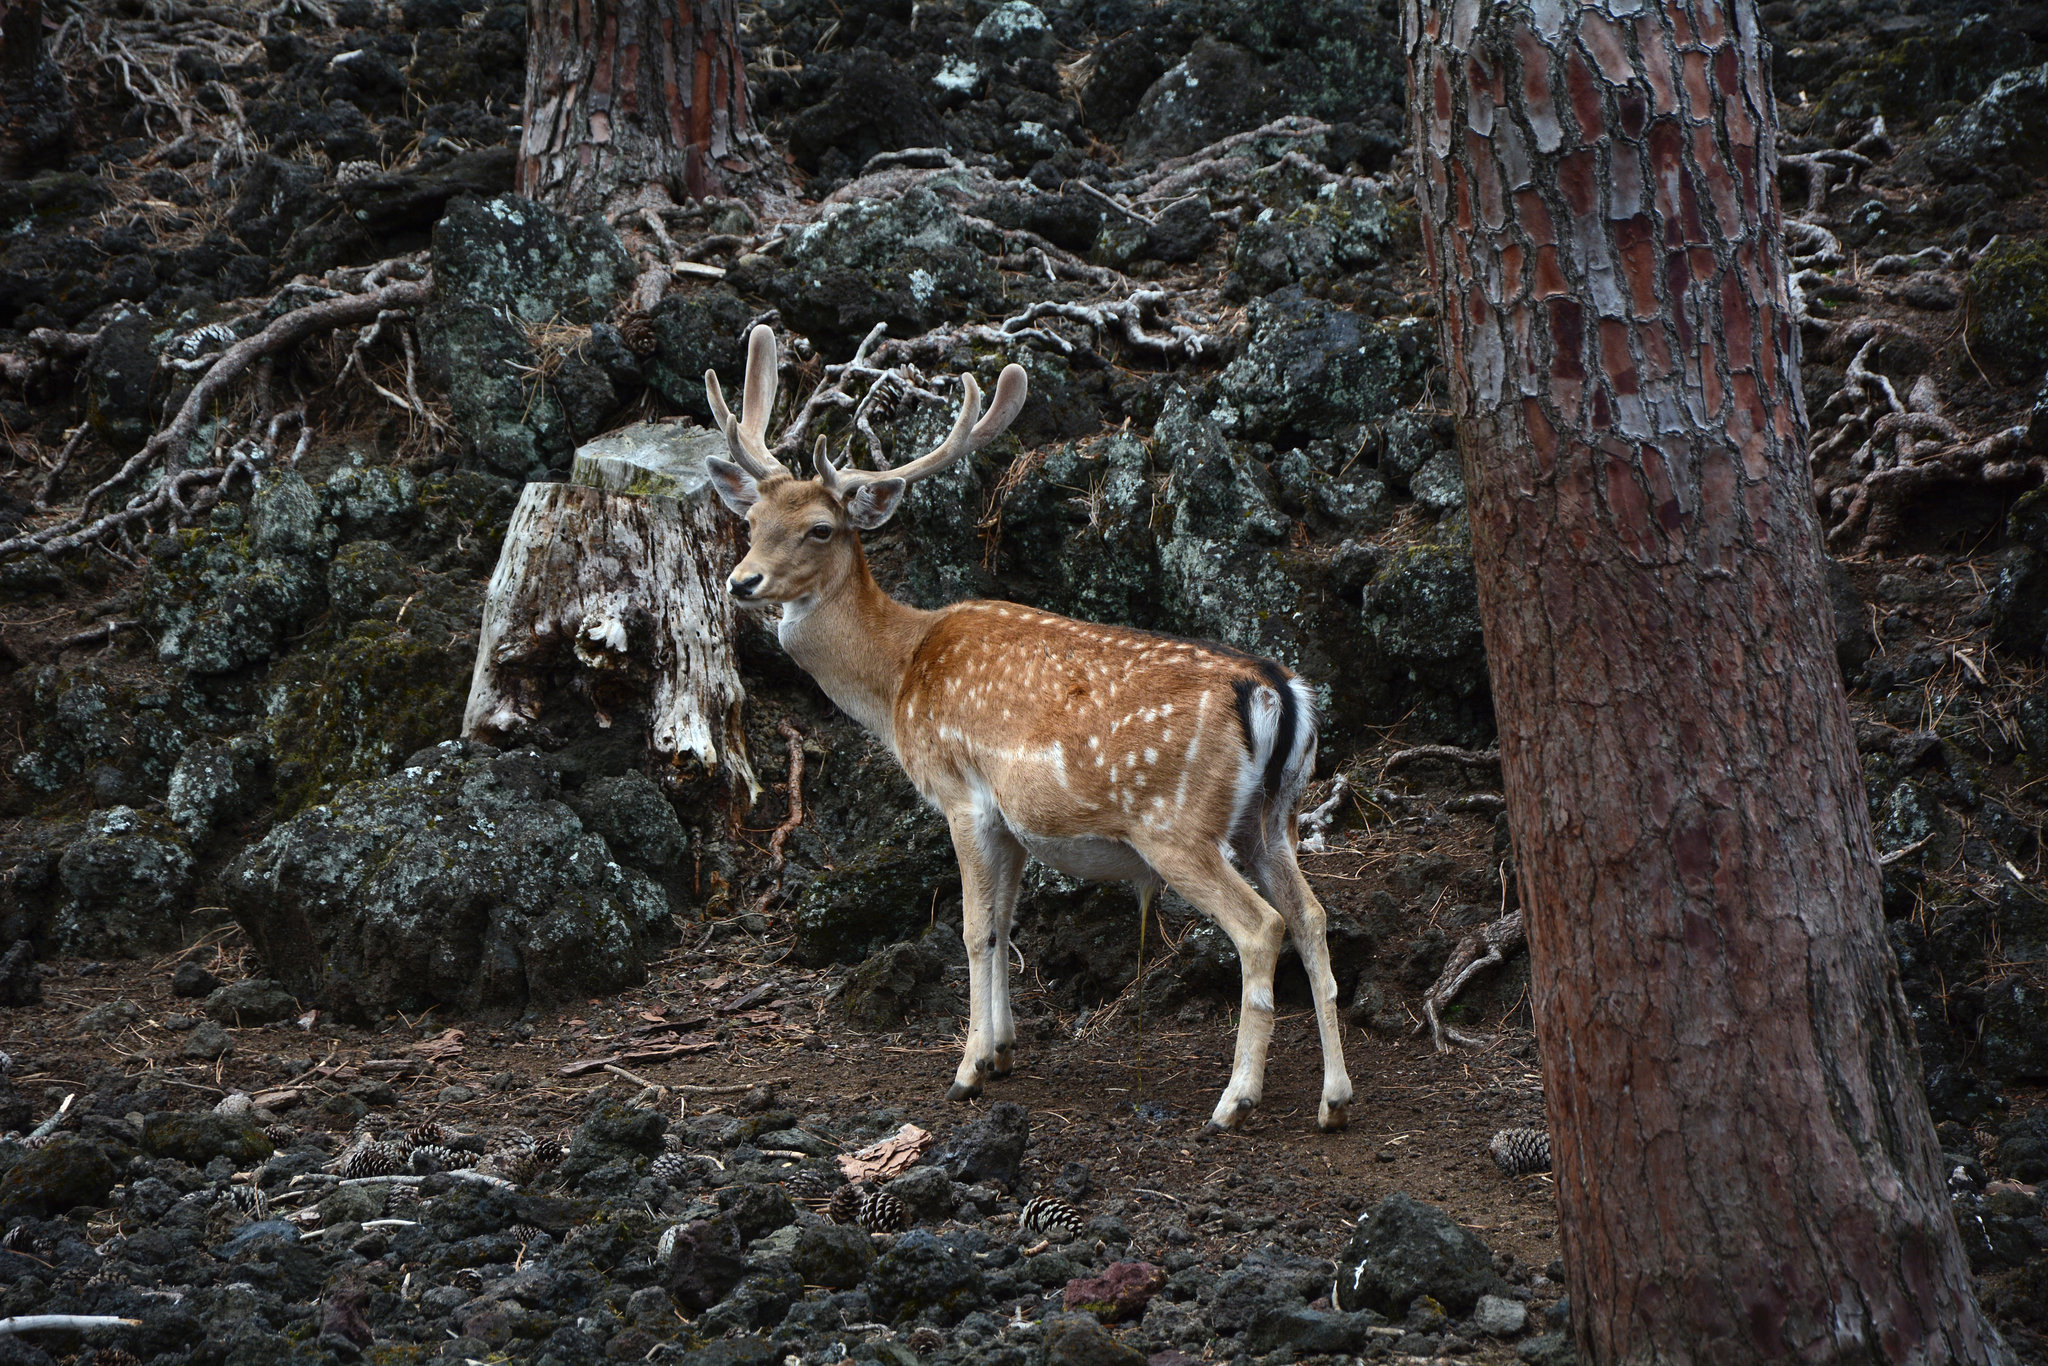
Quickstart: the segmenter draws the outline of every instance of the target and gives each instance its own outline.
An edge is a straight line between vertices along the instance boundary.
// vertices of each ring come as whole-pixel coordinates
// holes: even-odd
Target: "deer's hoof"
[[[971,1084],[956,1082],[949,1087],[945,1097],[949,1101],[966,1101],[980,1096],[982,1092],[982,1087],[979,1082]]]
[[[1324,1101],[1319,1108],[1318,1126],[1321,1131],[1333,1133],[1345,1130],[1348,1125],[1348,1106],[1344,1104],[1334,1104]]]

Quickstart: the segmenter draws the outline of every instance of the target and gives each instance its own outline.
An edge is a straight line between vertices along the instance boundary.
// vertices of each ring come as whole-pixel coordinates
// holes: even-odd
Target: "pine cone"
[[[255,1107],[250,1097],[245,1093],[237,1091],[226,1096],[214,1106],[214,1113],[224,1118],[233,1119],[243,1119],[253,1114]]]
[[[406,1170],[407,1148],[401,1144],[385,1142],[363,1142],[352,1146],[341,1158],[340,1175],[345,1179],[354,1179],[401,1174]]]
[[[679,1223],[669,1227],[663,1232],[658,1241],[656,1250],[658,1263],[665,1265],[672,1256],[677,1238],[684,1226]]]
[[[440,1121],[428,1120],[414,1127],[409,1134],[410,1141],[416,1146],[436,1146],[447,1147],[451,1145],[451,1140],[461,1137],[453,1127]]]
[[[627,312],[618,319],[617,328],[622,340],[637,355],[645,356],[655,352],[658,342],[654,321],[649,314],[640,312]]]
[[[489,1154],[485,1160],[485,1169],[516,1185],[529,1185],[542,1174],[546,1166],[535,1149],[527,1147],[515,1147]]]
[[[678,1153],[686,1150],[688,1141],[685,1135],[674,1132],[668,1132],[663,1135],[664,1152],[669,1153]]]
[[[832,1181],[825,1173],[815,1169],[804,1169],[796,1172],[784,1183],[786,1191],[791,1198],[807,1204],[815,1205],[830,1199],[834,1193]]]
[[[413,1148],[408,1156],[408,1169],[414,1174],[423,1175],[452,1170],[464,1166],[463,1156],[449,1148],[437,1144],[427,1143]]]
[[[550,1235],[543,1229],[526,1223],[518,1223],[508,1227],[505,1232],[523,1245]]]
[[[264,1192],[252,1185],[235,1184],[229,1186],[224,1194],[238,1209],[254,1218],[261,1218],[268,1210],[269,1200]]]
[[[385,1205],[385,1213],[390,1216],[401,1217],[418,1209],[424,1199],[418,1186],[393,1184],[387,1188],[387,1197]]]
[[[1488,1149],[1500,1170],[1509,1177],[1550,1170],[1552,1163],[1549,1137],[1546,1131],[1526,1128],[1503,1129],[1494,1135]]]
[[[1019,1222],[1022,1229],[1049,1238],[1065,1241],[1079,1235],[1086,1223],[1082,1214],[1071,1205],[1057,1198],[1040,1196],[1027,1202],[1020,1214]]]
[[[680,1184],[688,1178],[691,1172],[691,1163],[687,1156],[677,1153],[665,1153],[653,1159],[648,1168],[648,1175],[658,1181],[671,1185]]]
[[[376,162],[358,159],[342,161],[335,170],[335,179],[338,186],[345,186],[382,174],[382,169]]]
[[[883,1191],[871,1191],[861,1197],[857,1218],[859,1225],[871,1233],[888,1233],[900,1231],[908,1226],[909,1221],[907,1211],[899,1199]]]
[[[282,1122],[274,1122],[265,1126],[262,1131],[265,1137],[278,1149],[289,1147],[297,1141],[297,1131],[292,1125]]]

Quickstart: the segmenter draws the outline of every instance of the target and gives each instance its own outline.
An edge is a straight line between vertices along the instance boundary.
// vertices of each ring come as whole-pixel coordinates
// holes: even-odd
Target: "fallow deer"
[[[960,866],[970,978],[970,1030],[948,1099],[980,1095],[984,1078],[1009,1074],[1014,1044],[1007,957],[1022,867],[1027,854],[1081,879],[1132,881],[1144,908],[1162,883],[1175,889],[1231,937],[1241,961],[1242,1005],[1233,1073],[1209,1123],[1233,1129],[1260,1099],[1274,1012],[1273,979],[1284,938],[1290,934],[1310,979],[1324,1062],[1319,1127],[1342,1129],[1352,1092],[1343,1057],[1323,911],[1296,862],[1296,813],[1315,762],[1316,716],[1309,688],[1279,664],[1221,647],[1066,618],[1003,601],[966,601],[928,612],[891,599],[871,576],[858,534],[887,522],[911,485],[948,467],[1005,431],[1025,401],[1028,380],[1017,364],[1003,369],[987,416],[971,375],[951,434],[932,451],[886,472],[836,468],[819,440],[813,479],[800,479],[771,455],[764,435],[778,380],[774,334],[762,325],[750,336],[741,415],[730,414],[715,372],[706,372],[707,395],[732,457],[706,462],[719,498],[750,524],[750,548],[727,582],[736,599],[780,606],[779,641],[835,703],[888,745],[919,792],[945,815]]]

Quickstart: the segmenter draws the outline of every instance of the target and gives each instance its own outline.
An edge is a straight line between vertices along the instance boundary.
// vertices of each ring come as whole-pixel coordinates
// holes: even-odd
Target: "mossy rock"
[[[63,1137],[25,1156],[0,1176],[0,1217],[17,1214],[52,1218],[78,1206],[101,1205],[119,1178],[114,1162],[94,1142],[74,1137]]]
[[[1361,623],[1381,705],[1390,720],[1407,713],[1417,737],[1459,744],[1484,744],[1493,733],[1489,680],[1469,541],[1459,538],[1410,545],[1388,555],[1364,591]]]
[[[269,1158],[275,1150],[272,1143],[254,1124],[239,1124],[223,1116],[203,1111],[181,1112],[161,1112],[145,1117],[142,1140],[143,1150],[152,1156],[172,1158],[202,1168],[216,1156],[226,1156],[242,1169]]]
[[[2038,57],[2030,40],[2015,27],[1978,14],[1943,32],[1909,38],[1856,64],[1832,81],[1820,97],[1816,126],[1827,126],[1835,120],[1883,115],[1892,120],[1920,121],[1948,106],[1978,98],[2001,74]]]
[[[343,640],[293,662],[292,677],[283,681],[268,724],[275,761],[280,811],[288,816],[350,782],[386,776],[408,755],[459,734],[471,667],[469,652],[387,621],[358,621]]]
[[[2048,239],[2032,238],[2001,243],[1975,260],[1969,274],[1970,309],[1969,332],[1972,354],[1981,362],[2000,371],[2013,381],[2032,380],[2048,368]]]

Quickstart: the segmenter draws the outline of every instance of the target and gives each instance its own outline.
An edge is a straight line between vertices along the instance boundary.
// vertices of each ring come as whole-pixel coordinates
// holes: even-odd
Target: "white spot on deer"
[[[1149,765],[1156,764],[1158,757],[1158,751],[1156,748],[1148,747],[1144,750],[1144,756],[1145,762]]]

